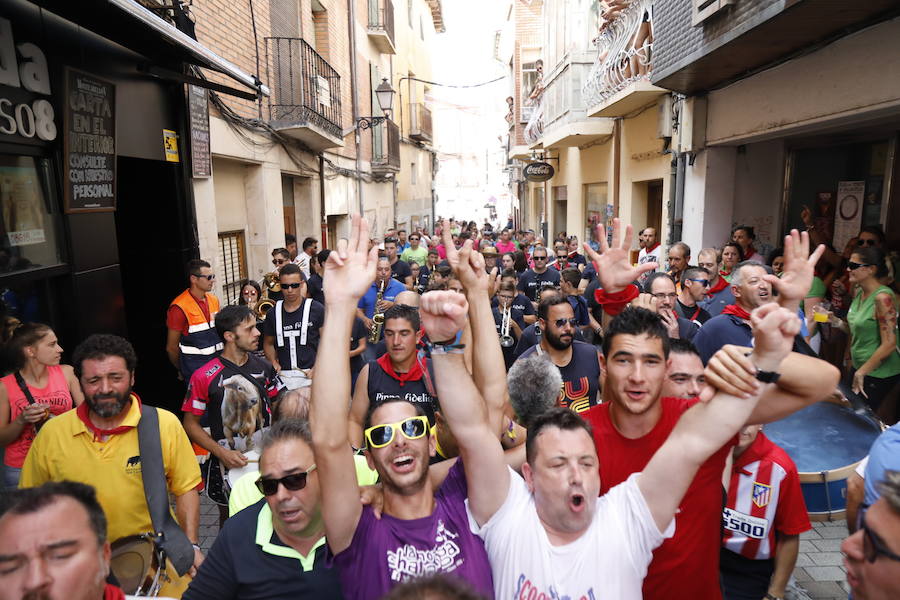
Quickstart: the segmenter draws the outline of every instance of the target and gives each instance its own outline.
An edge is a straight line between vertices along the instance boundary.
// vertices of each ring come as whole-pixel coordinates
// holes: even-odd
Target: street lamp
[[[392,111],[395,91],[386,78],[383,78],[382,83],[377,86],[375,93],[379,106],[384,116],[359,117],[357,120],[357,129],[367,129],[373,126],[380,124],[390,117]]]

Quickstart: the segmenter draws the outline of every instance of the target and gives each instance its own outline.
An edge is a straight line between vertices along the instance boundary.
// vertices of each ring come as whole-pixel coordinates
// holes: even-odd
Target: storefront
[[[186,64],[222,68],[191,39],[132,0],[93,0],[77,2],[6,0],[0,10],[0,293],[5,318],[51,323],[68,353],[86,336],[99,332],[122,334],[133,342],[139,358],[137,389],[152,404],[176,408],[179,404],[179,384],[166,358],[164,312],[172,297],[185,287],[184,262],[197,255],[196,223],[190,183],[191,171],[185,80]]]

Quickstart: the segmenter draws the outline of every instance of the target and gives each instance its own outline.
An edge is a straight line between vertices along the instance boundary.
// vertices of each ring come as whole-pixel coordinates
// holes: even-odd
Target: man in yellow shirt
[[[24,463],[20,484],[21,488],[37,486],[49,481],[77,481],[96,487],[98,499],[107,517],[110,540],[151,532],[153,528],[144,490],[137,427],[141,417],[141,401],[132,391],[136,356],[133,348],[127,340],[114,335],[92,335],[75,349],[73,363],[85,395],[85,401],[78,410],[72,410],[48,421],[35,440]],[[198,544],[200,471],[189,441],[177,417],[168,411],[157,409],[163,465],[168,490],[175,498],[176,519],[194,546],[193,573],[203,560]],[[167,572],[172,581],[163,585],[159,595],[179,597],[189,581],[189,576],[178,577],[174,567],[168,565]]]

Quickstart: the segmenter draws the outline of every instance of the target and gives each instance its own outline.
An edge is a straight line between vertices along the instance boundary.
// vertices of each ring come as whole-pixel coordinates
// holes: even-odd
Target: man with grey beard
[[[192,575],[204,560],[198,545],[200,471],[190,443],[177,416],[162,409],[142,409],[140,398],[132,390],[137,357],[130,342],[118,336],[97,334],[89,337],[74,350],[72,362],[86,399],[78,409],[69,411],[48,421],[35,439],[23,465],[20,488],[39,486],[50,481],[75,481],[91,485],[97,490],[97,498],[108,519],[108,534],[111,541],[154,531],[144,490],[142,458],[138,440],[138,424],[150,410],[156,410],[167,492],[174,496],[176,520],[194,548],[193,564],[180,578],[174,566],[167,561],[166,572],[169,578],[160,589],[161,596],[180,597]]]

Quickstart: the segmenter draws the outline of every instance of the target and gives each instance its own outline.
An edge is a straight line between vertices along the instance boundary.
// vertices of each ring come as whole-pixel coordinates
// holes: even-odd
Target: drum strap
[[[180,576],[186,574],[194,563],[194,549],[190,540],[175,520],[171,513],[164,469],[160,438],[157,408],[143,404],[141,408],[141,418],[137,426],[143,485],[156,540],[162,548]]]

